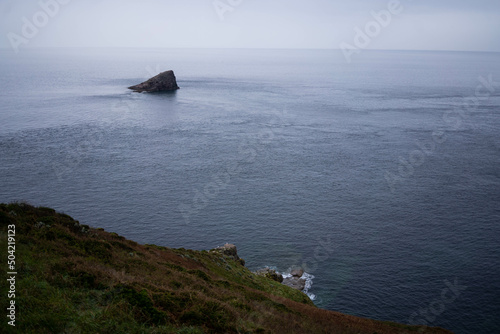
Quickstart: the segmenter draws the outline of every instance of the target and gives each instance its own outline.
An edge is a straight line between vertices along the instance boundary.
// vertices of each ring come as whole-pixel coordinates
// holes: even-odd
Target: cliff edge
[[[244,265],[232,244],[210,251],[200,251],[167,248],[154,245],[142,245],[113,233],[83,225],[69,216],[48,208],[15,203],[0,205],[0,249],[6,252],[10,243],[15,244],[14,261],[9,271],[16,272],[14,284],[9,287],[15,290],[15,298],[8,300],[6,287],[1,300],[5,308],[13,299],[15,303],[14,319],[15,327],[4,324],[4,333],[242,333],[395,333],[451,333],[445,329],[422,326],[411,326],[356,317],[317,308],[305,294],[269,278],[252,273]]]

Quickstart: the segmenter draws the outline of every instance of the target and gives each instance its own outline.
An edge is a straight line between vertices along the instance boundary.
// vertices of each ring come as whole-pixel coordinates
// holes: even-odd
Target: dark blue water
[[[310,291],[319,307],[372,318],[445,327],[459,333],[494,333],[500,331],[500,163],[500,53],[364,52],[351,64],[347,64],[339,51],[285,50],[249,50],[58,49],[20,52],[0,51],[0,202],[23,201],[56,208],[87,224],[119,233],[138,242],[206,250],[227,242],[235,243],[250,270],[269,265],[284,271],[299,264],[315,277]],[[169,68],[175,71],[181,89],[173,93],[135,94],[125,88]]]

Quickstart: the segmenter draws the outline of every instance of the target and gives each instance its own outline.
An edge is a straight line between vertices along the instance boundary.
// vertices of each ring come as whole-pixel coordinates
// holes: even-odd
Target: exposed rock
[[[283,284],[295,289],[302,291],[304,290],[306,284],[306,280],[295,276],[290,276],[292,277],[285,277],[282,282]]]
[[[154,92],[167,91],[171,91],[179,89],[178,84],[177,86],[176,78],[173,71],[169,70],[161,73],[140,84],[134,86],[128,87],[136,92]]]
[[[290,271],[290,275],[286,275],[285,277],[280,273],[275,270],[265,267],[267,268],[260,269],[253,273],[257,274],[255,275],[263,276],[281,283],[297,290],[302,291],[305,289],[306,283],[306,279],[303,279],[302,276],[304,274],[304,270],[301,268],[295,268]]]
[[[301,267],[296,267],[291,270],[290,273],[291,276],[285,277],[283,280],[283,284],[287,285],[288,286],[301,291],[304,290],[306,284],[306,280],[302,278],[303,273],[304,275],[304,271]]]
[[[260,276],[263,276],[278,282],[281,283],[283,282],[283,278],[282,274],[279,273],[274,270],[267,267],[266,268],[260,269],[254,273]]]
[[[299,268],[291,270],[290,274],[295,277],[299,277],[300,278],[304,274],[304,270],[302,268]]]
[[[238,262],[242,265],[244,266],[245,265],[245,261],[239,257],[237,253],[237,249],[235,245],[226,243],[224,246],[218,247],[212,250],[220,253],[233,259]]]

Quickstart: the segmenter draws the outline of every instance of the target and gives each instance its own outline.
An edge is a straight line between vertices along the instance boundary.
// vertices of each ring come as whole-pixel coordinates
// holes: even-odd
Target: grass
[[[410,326],[355,317],[317,308],[305,294],[265,277],[255,275],[240,263],[217,252],[174,249],[152,245],[140,245],[121,236],[81,224],[69,216],[50,209],[20,203],[0,204],[0,247],[3,259],[7,258],[7,225],[16,225],[16,328],[8,326],[4,318],[1,333],[262,333],[450,333],[440,328]],[[1,304],[8,307],[7,287],[2,285]]]

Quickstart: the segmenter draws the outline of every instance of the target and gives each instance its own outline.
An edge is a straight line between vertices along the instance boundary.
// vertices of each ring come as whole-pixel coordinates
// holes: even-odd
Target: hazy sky
[[[500,0],[272,0],[21,0],[0,0],[0,31],[2,35],[0,47],[11,47],[13,43],[19,48],[41,46],[153,47],[268,48],[338,48],[342,45],[374,49],[404,49],[500,51]],[[378,24],[373,14],[382,12],[389,15],[380,15]]]

